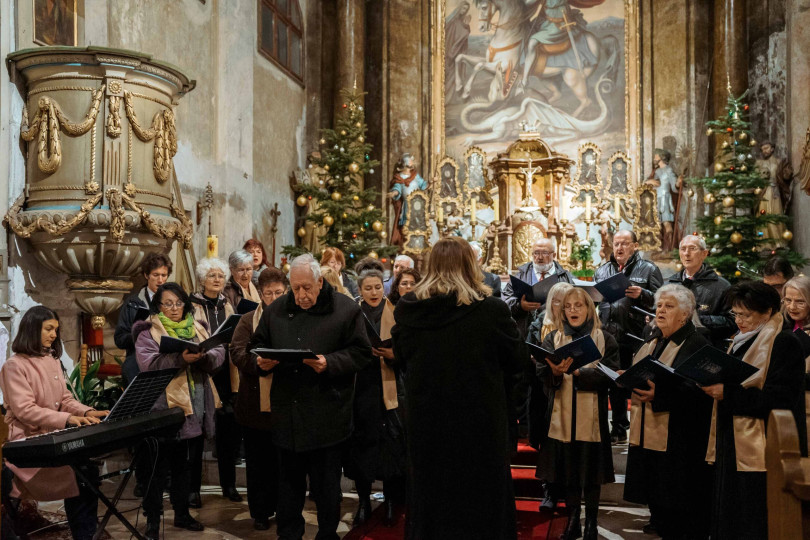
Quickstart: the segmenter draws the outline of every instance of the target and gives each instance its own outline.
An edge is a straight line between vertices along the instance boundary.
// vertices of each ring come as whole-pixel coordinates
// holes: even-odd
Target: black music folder
[[[636,389],[649,390],[648,379],[657,385],[664,385],[676,383],[685,379],[674,371],[674,369],[662,363],[650,355],[644,358],[629,368],[622,374],[613,381],[618,385],[631,390]]]
[[[624,298],[626,289],[633,285],[624,273],[620,272],[607,279],[597,283],[589,282],[575,282],[576,286],[583,288],[595,302],[607,302],[612,303]]]
[[[242,315],[235,314],[228,317],[209,338],[199,343],[195,343],[187,340],[165,336],[161,338],[159,351],[164,354],[177,353],[181,353],[187,350],[191,353],[206,352],[218,346],[230,343],[234,330]]]
[[[317,359],[317,355],[308,349],[281,349],[259,348],[255,348],[250,351],[263,358],[275,360],[283,364],[302,364],[304,359]]]
[[[589,334],[576,339],[571,342],[556,349],[552,352],[544,348],[527,342],[530,351],[537,359],[539,355],[543,360],[547,357],[556,364],[565,359],[571,357],[573,361],[567,372],[569,374],[582,367],[602,358],[602,355]]]
[[[744,362],[710,345],[706,345],[697,351],[679,366],[674,372],[694,381],[701,386],[708,386],[719,383],[730,384],[739,384],[746,380],[758,371],[758,368]]]
[[[554,284],[558,283],[560,277],[556,274],[552,274],[534,284],[530,285],[516,277],[510,275],[510,281],[515,297],[519,299],[525,295],[525,301],[545,304],[549,291]]]
[[[242,298],[236,307],[236,314],[243,315],[252,311],[258,308],[259,303],[249,300],[245,298]]]
[[[390,338],[383,340],[380,336],[375,327],[364,313],[363,314],[365,321],[368,336],[371,343],[372,347],[379,349],[384,348],[392,348],[392,338]]]

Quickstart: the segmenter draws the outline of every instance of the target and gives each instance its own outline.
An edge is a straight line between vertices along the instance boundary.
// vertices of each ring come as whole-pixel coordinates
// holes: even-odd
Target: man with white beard
[[[574,277],[555,261],[556,247],[553,239],[541,238],[532,245],[530,253],[532,260],[519,267],[517,277],[526,283],[533,285],[545,279],[553,278],[561,282],[574,283]],[[515,409],[513,413],[520,424],[519,434],[525,436],[528,429],[526,425],[532,422],[541,423],[545,412],[545,396],[542,391],[542,385],[536,377],[519,374],[514,382],[512,397]],[[523,297],[517,298],[509,281],[503,287],[502,298],[509,306],[512,316],[517,323],[522,340],[526,340],[529,327],[532,321],[541,314],[545,306],[542,304],[528,301]]]

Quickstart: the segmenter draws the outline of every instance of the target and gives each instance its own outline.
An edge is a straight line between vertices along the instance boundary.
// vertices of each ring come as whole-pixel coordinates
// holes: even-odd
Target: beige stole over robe
[[[236,394],[239,389],[239,372],[237,367],[229,359],[229,370],[231,391]],[[208,321],[206,309],[201,305],[196,303],[192,303],[195,312],[194,317],[198,321],[204,318],[209,325],[210,331],[214,331],[217,329],[211,327],[210,321]],[[226,301],[224,310],[226,319],[235,313],[234,308],[230,303]]]
[[[651,403],[642,403],[634,391],[631,395],[631,411],[629,445],[640,446],[642,428],[644,433],[643,442],[643,448],[651,450],[663,452],[667,451],[669,412],[654,412]],[[677,344],[670,342],[664,349],[659,360],[663,364],[671,367],[683,343]],[[656,339],[643,345],[634,357],[633,365],[642,360],[654,352],[658,340]],[[642,426],[642,409],[644,417],[644,421]]]
[[[273,374],[272,372],[267,375],[259,376],[260,408],[260,412],[271,412],[271,401],[270,396],[273,378]],[[258,327],[263,311],[263,307],[260,301],[259,305],[253,314],[252,326],[254,333]]]
[[[733,416],[734,445],[735,445],[737,472],[766,472],[765,456],[766,436],[764,419],[744,416]],[[758,371],[742,383],[742,387],[762,389],[768,373],[774,341],[778,334],[782,331],[783,323],[783,316],[778,312],[767,322],[743,357],[743,361],[759,369]],[[709,463],[714,463],[716,459],[716,441],[717,401],[715,401],[712,414],[712,420],[706,459]],[[729,346],[729,355],[732,350]]]
[[[193,409],[191,401],[191,396],[186,369],[181,368],[166,388],[166,395],[168,408],[180,407],[184,412],[185,416],[189,416],[193,415]],[[151,337],[155,340],[159,347],[162,337],[168,335],[157,314],[151,316],[149,320],[152,324],[150,331]],[[208,333],[205,329],[196,319],[194,323],[196,333],[200,342],[210,337]],[[209,379],[209,385],[212,391],[215,405],[215,408],[220,408],[222,404],[215,386],[211,380],[209,375],[205,374]]]
[[[574,375],[564,374],[561,385],[555,392],[553,407],[548,436],[562,442],[571,442],[573,413],[572,408],[574,397]],[[599,415],[598,393],[593,391],[576,390],[576,427],[575,440],[586,442],[601,442]],[[599,351],[603,356],[605,351],[605,340],[601,329],[592,329],[591,336]],[[556,349],[571,342],[571,337],[558,330],[554,338],[554,345]],[[588,368],[596,367],[598,360],[583,367]]]
[[[261,296],[252,281],[249,283],[248,290],[245,290],[238,282],[234,282],[240,287],[244,298],[257,303],[261,306]]]
[[[386,410],[396,409],[398,406],[396,379],[395,371],[386,363],[383,357],[379,358],[381,371],[383,400]],[[385,304],[381,319],[380,337],[383,341],[391,338],[391,329],[395,326],[394,311],[394,306],[386,297]]]

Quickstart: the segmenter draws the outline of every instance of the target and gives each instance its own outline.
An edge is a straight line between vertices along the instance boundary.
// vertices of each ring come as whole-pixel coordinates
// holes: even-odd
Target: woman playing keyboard
[[[59,359],[63,352],[59,329],[60,324],[57,313],[43,306],[36,306],[25,312],[12,345],[13,356],[7,360],[0,371],[0,383],[6,411],[5,420],[9,430],[8,441],[40,435],[64,428],[98,423],[110,411],[96,411],[73,398],[67,387]],[[97,498],[83,482],[78,481],[73,470],[67,466],[48,468],[19,468],[7,463],[15,476],[11,496],[15,498],[30,498],[40,501],[65,499],[65,509],[73,538],[79,540],[92,539],[97,527]],[[97,478],[98,472],[94,465],[82,465],[87,478]]]

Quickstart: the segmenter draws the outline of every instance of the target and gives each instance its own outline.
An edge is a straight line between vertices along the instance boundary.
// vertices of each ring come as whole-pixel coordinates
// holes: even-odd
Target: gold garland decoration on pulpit
[[[23,140],[30,142],[38,136],[38,148],[37,159],[39,170],[46,174],[51,174],[57,171],[61,165],[62,151],[60,136],[60,129],[72,136],[78,136],[87,133],[95,123],[103,96],[105,84],[94,90],[90,107],[82,122],[73,123],[65,116],[58,104],[53,98],[46,96],[39,99],[37,112],[29,128],[27,105],[23,107],[23,115],[20,135]]]
[[[21,195],[15,202],[4,217],[3,223],[10,227],[15,234],[22,238],[30,238],[31,234],[38,230],[42,230],[52,235],[56,236],[66,234],[85,221],[88,215],[95,206],[101,201],[102,193],[99,193],[87,199],[82,205],[78,213],[69,220],[63,219],[56,223],[51,222],[46,214],[38,216],[33,222],[28,225],[23,225],[19,218],[19,214],[25,202],[25,196]]]
[[[110,228],[111,234],[115,240],[119,241],[123,239],[125,228],[124,205],[138,214],[144,227],[157,237],[167,239],[177,239],[187,248],[191,245],[193,233],[193,227],[189,219],[172,198],[170,205],[172,216],[177,219],[180,223],[173,223],[167,226],[162,226],[152,217],[150,212],[139,206],[133,198],[115,188],[109,188],[106,193],[110,205],[111,215],[111,223]]]
[[[169,178],[171,170],[171,161],[177,151],[177,138],[174,114],[172,110],[164,110],[156,113],[149,129],[144,129],[139,122],[133,106],[133,94],[129,91],[124,91],[125,112],[135,134],[142,142],[148,142],[154,140],[154,157],[153,168],[155,177],[161,184]]]

